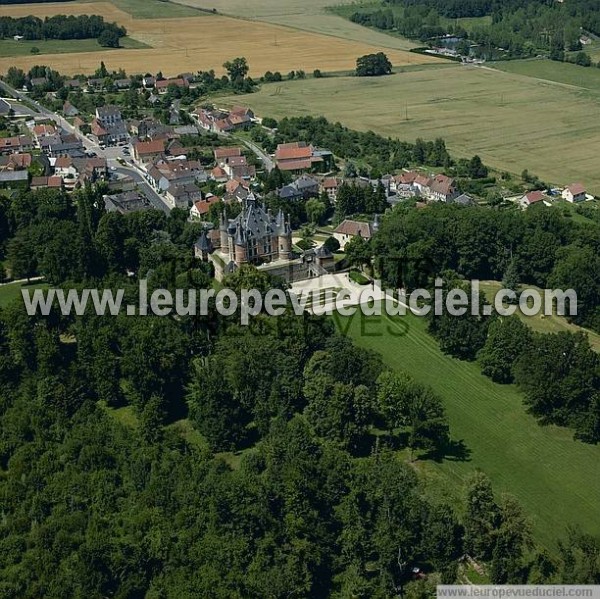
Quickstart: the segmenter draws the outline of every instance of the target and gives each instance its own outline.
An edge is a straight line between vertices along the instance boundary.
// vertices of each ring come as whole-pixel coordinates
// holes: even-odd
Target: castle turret
[[[290,259],[291,255],[291,244],[292,246],[290,220],[288,214],[288,220],[287,224],[282,210],[280,210],[277,217],[276,224],[276,229],[278,237],[278,258],[282,260]]]
[[[213,252],[213,247],[211,242],[207,235],[205,230],[202,231],[194,247],[195,256],[203,261],[208,261],[209,254]]]
[[[242,230],[240,226],[238,226],[235,237],[234,243],[235,259],[235,263],[239,265],[243,263],[247,262],[247,258],[246,245],[243,235]]]
[[[220,216],[219,226],[220,236],[220,241],[221,251],[228,254],[228,241],[227,226],[228,224],[225,210],[223,210]]]

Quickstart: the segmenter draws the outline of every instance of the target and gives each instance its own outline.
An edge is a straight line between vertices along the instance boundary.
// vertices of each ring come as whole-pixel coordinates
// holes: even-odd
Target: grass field
[[[317,68],[323,71],[346,71],[354,68],[357,56],[378,51],[380,47],[361,42],[320,35],[261,22],[250,23],[245,21],[193,11],[194,17],[160,18],[134,18],[110,2],[74,3],[36,5],[35,14],[40,17],[56,14],[99,14],[126,27],[129,37],[150,47],[146,49],[99,50],[92,52],[78,52],[76,57],[65,54],[45,54],[45,62],[61,72],[69,74],[82,72],[89,73],[95,71],[102,60],[110,70],[122,68],[131,73],[162,71],[165,75],[174,75],[182,72],[213,69],[223,73],[222,63],[237,56],[245,56],[249,62],[251,75],[260,76],[268,70],[284,72],[300,69],[310,72]],[[391,49],[386,51],[393,64],[400,65],[437,62],[434,58]],[[29,55],[20,57],[0,59],[0,73],[14,65],[27,69],[41,61],[38,56]],[[31,14],[32,9],[27,4],[2,7],[5,16],[22,16]],[[177,6],[158,1],[160,7]]]
[[[13,283],[2,285],[0,285],[0,308],[4,307],[16,299],[22,299],[21,290],[24,289],[29,289],[32,291],[35,289],[47,289],[47,284],[37,281],[29,284],[23,283]]]
[[[590,533],[600,535],[600,447],[573,441],[571,431],[551,426],[542,428],[523,408],[521,395],[514,386],[500,386],[481,375],[476,364],[458,361],[441,353],[435,340],[426,333],[427,320],[413,316],[390,319],[386,317],[362,317],[358,315],[351,319],[339,319],[338,324],[348,328],[348,334],[360,345],[380,352],[385,362],[392,368],[409,372],[418,380],[432,387],[443,399],[449,418],[452,439],[464,442],[467,454],[465,459],[449,457],[438,463],[430,462],[418,464],[429,474],[433,484],[443,493],[443,487],[448,487],[450,496],[463,493],[464,479],[478,467],[490,476],[497,492],[507,492],[516,496],[527,512],[540,542],[552,549],[558,536],[564,536],[566,525],[577,524]]]
[[[101,49],[96,39],[70,40],[35,40],[29,41],[25,40],[17,41],[11,39],[0,40],[0,57],[25,56],[34,56],[31,52],[32,48],[37,47],[40,51],[37,56],[49,54],[66,54],[84,52],[95,52]],[[149,46],[139,41],[129,37],[125,37],[120,40],[121,48],[132,49],[148,48]]]
[[[277,117],[312,114],[321,115],[359,130],[369,130],[411,141],[419,137],[426,139],[443,137],[454,155],[468,157],[478,153],[489,166],[519,174],[526,168],[550,183],[565,184],[582,181],[591,192],[600,193],[600,173],[598,169],[596,148],[600,147],[600,127],[596,118],[600,104],[600,95],[594,91],[487,68],[469,67],[446,63],[443,68],[437,65],[380,78],[330,78],[265,85],[259,92],[243,99],[260,115]],[[224,104],[239,103],[239,98],[222,99]]]
[[[527,76],[541,80],[551,81],[573,87],[579,90],[590,90],[596,92],[600,92],[600,69],[593,67],[582,67],[572,64],[546,60],[540,60],[534,59],[530,60],[508,61],[493,63],[494,68],[510,73]]]

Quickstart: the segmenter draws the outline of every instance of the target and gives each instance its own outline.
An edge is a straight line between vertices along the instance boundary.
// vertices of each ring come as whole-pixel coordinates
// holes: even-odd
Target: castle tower
[[[277,234],[278,254],[278,258],[281,260],[288,260],[291,256],[291,227],[289,221],[289,215],[287,224],[283,212],[281,208],[276,218],[275,226],[275,230]]]
[[[234,245],[235,259],[235,264],[240,265],[247,262],[247,258],[246,245],[245,241],[243,237],[242,231],[240,226],[238,226],[235,237]]]
[[[223,210],[221,214],[219,223],[220,239],[221,251],[224,253],[228,253],[228,248],[227,219],[225,210]]]

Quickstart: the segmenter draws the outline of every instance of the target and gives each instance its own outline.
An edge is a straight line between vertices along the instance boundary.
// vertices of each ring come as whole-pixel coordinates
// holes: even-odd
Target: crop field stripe
[[[224,72],[223,63],[237,56],[246,56],[252,76],[260,76],[268,70],[286,72],[302,69],[309,73],[318,68],[323,72],[352,70],[355,66],[356,58],[364,54],[380,51],[381,47],[359,42],[317,34],[262,22],[243,21],[229,17],[208,15],[195,18],[135,19],[109,2],[86,3],[76,2],[66,5],[36,5],[36,14],[41,17],[56,14],[99,14],[126,27],[130,37],[152,48],[139,50],[117,49],[78,53],[76,58],[63,54],[48,54],[43,60],[64,74],[93,73],[102,60],[111,71],[122,68],[131,73],[163,71],[166,75],[175,75],[181,72],[214,69],[219,73]],[[385,50],[394,66],[436,63],[439,59],[398,50]],[[38,56],[24,56],[13,59],[0,59],[0,73],[14,65],[26,69],[40,63]],[[24,16],[32,13],[30,6],[16,5],[2,10],[8,16]]]

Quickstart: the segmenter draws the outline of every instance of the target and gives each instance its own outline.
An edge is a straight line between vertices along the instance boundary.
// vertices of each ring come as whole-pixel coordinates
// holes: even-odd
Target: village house
[[[228,111],[211,108],[197,108],[192,114],[204,130],[220,133],[248,129],[254,121],[255,115],[250,109],[242,107],[235,107]]]
[[[190,220],[197,221],[204,221],[208,215],[211,207],[219,202],[219,197],[212,194],[208,194],[203,200],[197,200],[191,207],[189,212],[190,216]]]
[[[169,86],[175,86],[181,88],[185,88],[189,87],[189,83],[185,79],[181,78],[176,78],[172,79],[167,79],[159,80],[155,82],[155,87],[159,94],[165,94],[168,90]]]
[[[58,176],[39,176],[37,177],[33,177],[30,184],[30,188],[33,190],[50,188],[48,189],[61,189],[63,184],[62,179]]]
[[[79,113],[78,109],[74,106],[68,101],[65,101],[62,108],[62,111],[65,117],[70,118],[77,116]]]
[[[33,142],[31,137],[21,135],[12,137],[0,138],[0,154],[8,154],[16,152],[30,152],[34,147]]]
[[[29,181],[29,174],[27,170],[15,170],[13,171],[8,170],[4,171],[0,171],[0,188],[19,189],[25,189]]]
[[[155,140],[138,142],[133,145],[133,158],[138,161],[149,161],[164,153],[165,149],[165,141],[160,139]]]
[[[333,236],[339,243],[341,248],[343,249],[347,242],[353,238],[359,236],[367,241],[372,237],[373,231],[371,223],[346,219],[333,231]]]
[[[215,166],[211,171],[210,178],[218,183],[225,183],[229,179],[228,175],[224,169],[219,166]]]
[[[454,198],[458,197],[460,193],[453,179],[443,174],[438,174],[431,178],[427,195],[431,199],[435,201],[447,202],[451,202]]]
[[[175,184],[182,185],[190,183],[201,183],[207,180],[206,173],[198,161],[176,160],[166,160],[163,158],[159,158],[154,161],[152,165],[148,170],[148,177],[150,182],[158,191],[163,192],[168,190],[170,186]]]
[[[13,154],[0,156],[0,171],[9,171],[26,170],[32,165],[32,155],[29,153],[15,153]]]
[[[327,177],[322,180],[320,186],[320,191],[326,193],[330,202],[335,203],[337,197],[337,193],[340,186],[343,182],[342,180],[336,177]]]
[[[114,105],[107,105],[96,108],[95,117],[95,121],[100,125],[102,129],[106,131],[104,143],[118,143],[127,140],[127,130],[121,114],[120,108]]]
[[[79,137],[74,134],[68,133],[62,133],[57,136],[50,136],[41,140],[42,151],[49,157],[56,157],[66,155],[73,157],[83,157],[85,154],[83,144]]]
[[[127,214],[133,212],[152,209],[151,203],[140,193],[136,191],[129,191],[121,193],[103,196],[105,207],[108,212],[117,212],[121,214]]]
[[[241,179],[248,180],[253,179],[256,175],[256,170],[254,166],[248,164],[245,156],[234,156],[227,159],[225,163],[222,166],[223,170],[227,173],[228,177],[232,179]]]
[[[522,197],[519,201],[520,206],[523,208],[527,208],[532,205],[545,201],[546,197],[543,192],[538,190],[534,190],[529,192]]]
[[[299,177],[290,184],[284,186],[278,190],[278,198],[286,200],[293,200],[306,199],[318,196],[319,190],[319,184],[317,180],[305,174]]]
[[[225,194],[223,197],[223,201],[228,202],[241,202],[247,198],[250,193],[250,190],[247,182],[239,179],[230,179],[225,185]]]
[[[242,156],[242,149],[239,147],[218,147],[213,150],[213,153],[215,161],[219,166],[223,166],[228,163],[231,158],[237,158]]]
[[[169,187],[165,193],[165,199],[171,208],[188,208],[189,205],[201,199],[202,197],[202,193],[196,185],[192,183],[186,183],[184,184],[174,184]]]
[[[573,203],[587,200],[586,199],[586,189],[582,184],[578,183],[573,183],[565,188],[562,192],[562,198],[569,202]]]
[[[74,188],[78,180],[79,172],[72,159],[70,156],[60,156],[52,160],[54,162],[53,166],[55,176],[60,177],[66,189],[70,190]]]

